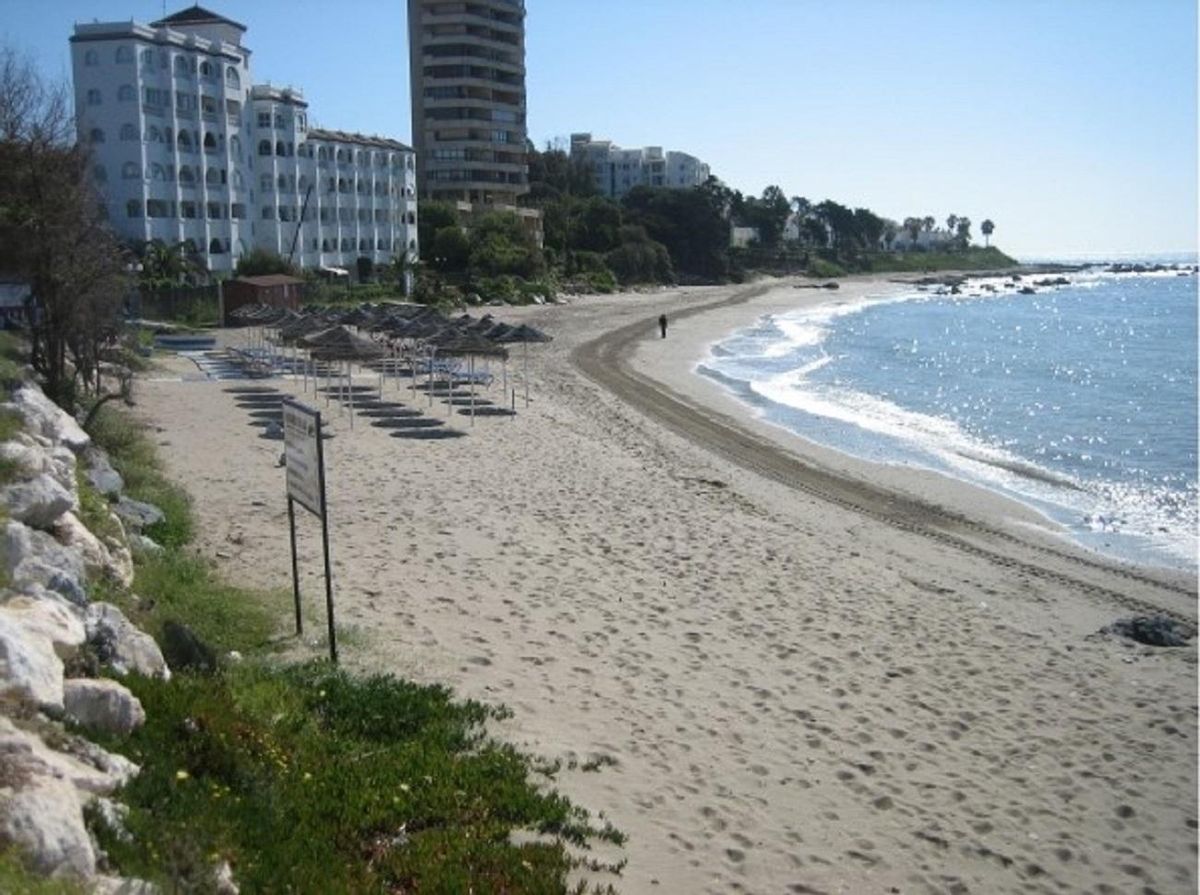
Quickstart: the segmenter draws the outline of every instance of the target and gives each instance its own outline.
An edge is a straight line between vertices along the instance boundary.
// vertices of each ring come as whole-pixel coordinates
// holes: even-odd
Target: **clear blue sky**
[[[995,220],[997,244],[1020,256],[1194,250],[1197,242],[1197,25],[1195,0],[693,0],[527,0],[529,136],[539,143],[587,130],[627,146],[654,145],[689,151],[705,160],[726,183],[748,193],[776,183],[788,194],[865,206],[892,218],[931,213],[941,222],[950,213]],[[404,0],[212,0],[206,5],[247,25],[255,78],[303,87],[316,122],[325,126],[410,138]],[[30,52],[49,75],[69,76],[67,38],[75,21],[158,18],[164,10],[161,0],[0,0],[0,38]],[[189,4],[168,2],[167,13]]]

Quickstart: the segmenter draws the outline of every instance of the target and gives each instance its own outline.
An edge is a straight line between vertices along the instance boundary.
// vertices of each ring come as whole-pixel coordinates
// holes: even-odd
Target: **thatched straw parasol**
[[[544,343],[552,341],[552,337],[535,328],[525,324],[521,324],[505,333],[499,334],[493,340],[501,344],[512,344],[519,343],[523,344],[523,377],[525,385],[525,401],[527,407],[530,402],[528,372],[528,347],[530,343]]]

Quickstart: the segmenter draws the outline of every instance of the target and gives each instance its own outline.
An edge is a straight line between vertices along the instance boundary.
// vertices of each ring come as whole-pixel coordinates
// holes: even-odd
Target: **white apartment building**
[[[609,198],[618,199],[636,186],[679,188],[688,188],[702,185],[711,174],[709,166],[690,154],[673,151],[664,152],[662,147],[645,147],[638,149],[623,149],[608,140],[593,140],[591,133],[571,134],[571,159],[581,159],[591,167],[597,192]]]
[[[92,150],[95,176],[113,230],[132,243],[158,239],[170,244],[190,240],[213,272],[232,272],[238,258],[257,247],[274,251],[302,266],[351,268],[361,255],[383,264],[402,251],[417,258],[415,158],[411,149],[396,140],[310,128],[307,105],[300,90],[251,84],[250,50],[241,44],[246,27],[196,5],[158,21],[77,24],[71,41],[78,135]]]

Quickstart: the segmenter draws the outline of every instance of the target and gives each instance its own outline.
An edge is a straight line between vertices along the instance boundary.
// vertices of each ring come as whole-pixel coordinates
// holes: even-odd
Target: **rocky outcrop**
[[[107,679],[71,679],[63,682],[63,705],[67,717],[79,724],[112,734],[127,735],[145,722],[145,713],[139,700],[125,687],[118,682]]]
[[[102,663],[109,665],[120,674],[134,672],[147,676],[169,679],[170,671],[159,647],[152,637],[140,630],[130,622],[117,606],[98,601],[87,608],[86,620],[87,642]]]
[[[145,722],[145,709],[129,689],[118,681],[74,676],[100,662],[120,674],[133,672],[166,679],[171,673],[157,644],[111,603],[89,603],[88,583],[103,577],[127,589],[133,583],[134,569],[126,522],[145,550],[162,549],[139,532],[163,518],[160,509],[122,496],[123,478],[70,415],[53,404],[34,384],[24,384],[1,406],[22,416],[26,429],[0,445],[5,481],[0,490],[0,506],[6,518],[0,531],[0,557],[7,585],[0,587],[0,716],[0,848],[16,845],[27,865],[46,875],[78,877],[96,892],[153,893],[159,890],[148,882],[98,875],[97,854],[84,819],[84,807],[124,785],[139,770],[135,764],[71,732],[64,720],[112,736],[126,736]],[[114,504],[106,520],[93,532],[82,520],[79,482],[83,481]],[[122,819],[121,806],[107,800],[97,816]]]
[[[14,520],[7,523],[3,536],[3,560],[8,569],[12,588],[21,593],[36,585],[58,593],[74,604],[81,606],[87,603],[85,561],[79,553],[61,545],[49,534],[32,529],[20,522]]]
[[[26,384],[13,393],[10,403],[24,418],[27,429],[49,440],[55,444],[60,444],[77,453],[90,445],[91,439],[70,414],[60,408],[33,384]]]

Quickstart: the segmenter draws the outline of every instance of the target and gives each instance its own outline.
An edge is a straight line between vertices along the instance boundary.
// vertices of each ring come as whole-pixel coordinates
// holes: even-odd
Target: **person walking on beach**
[[[658,321],[661,332],[661,338],[665,339],[667,332],[667,318],[665,314],[661,314]]]

